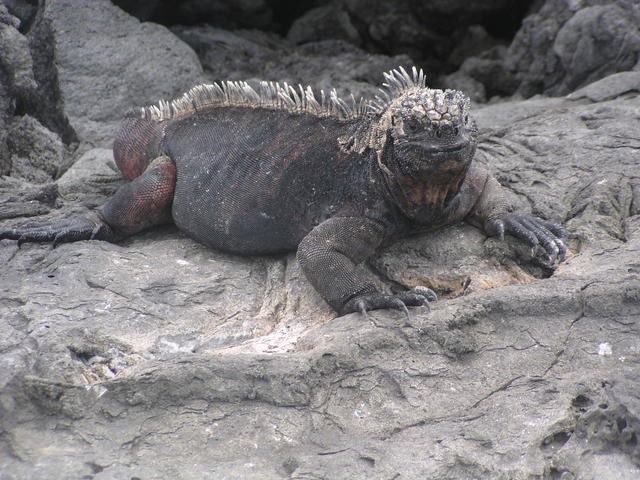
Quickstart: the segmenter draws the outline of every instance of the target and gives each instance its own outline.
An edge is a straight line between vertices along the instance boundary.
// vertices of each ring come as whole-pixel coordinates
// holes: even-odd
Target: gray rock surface
[[[311,9],[293,23],[287,34],[287,39],[296,44],[306,43],[312,41],[319,41],[331,39],[341,39],[357,45],[362,43],[359,33],[352,23],[348,13],[335,4],[331,4]]]
[[[622,0],[547,0],[540,11],[526,19],[510,47],[506,60],[507,67],[513,71],[520,82],[519,92],[527,96],[541,92],[553,95],[563,95],[607,75],[636,68],[640,59],[640,6],[636,1]]]
[[[172,227],[158,228],[116,244],[97,241],[51,246],[0,241],[0,313],[0,479],[163,479],[167,478],[318,479],[637,479],[640,475],[640,400],[637,393],[640,359],[640,97],[631,77],[608,76],[567,98],[512,100],[475,109],[483,137],[477,159],[495,173],[518,208],[566,225],[570,257],[556,269],[508,239],[503,244],[464,224],[409,238],[380,253],[368,267],[382,288],[391,290],[428,281],[442,296],[429,312],[412,308],[410,319],[394,311],[374,311],[369,321],[356,314],[337,318],[303,277],[294,256],[248,258],[224,254],[197,244]],[[66,59],[50,87],[69,95],[68,72],[100,64],[104,74],[76,80],[74,98],[86,101],[94,91],[102,92],[103,118],[98,104],[64,109],[78,133],[81,155],[62,154],[76,161],[57,181],[35,184],[12,176],[0,178],[0,218],[11,224],[39,214],[63,217],[100,205],[123,181],[114,179],[110,150],[98,148],[113,130],[117,106],[141,92],[124,88],[131,72],[112,78],[143,31],[159,32],[152,51],[187,47],[162,28],[138,23],[105,2],[94,2],[103,17],[93,17],[81,8],[69,14],[68,32],[99,32],[82,47],[91,58],[70,60],[72,34],[65,34],[61,13],[70,3],[49,1],[49,17]],[[272,35],[188,28],[180,36],[197,35],[203,48],[212,39],[207,76],[229,74],[235,68],[244,79],[271,72],[305,80],[303,66],[324,71],[319,80],[365,92],[381,79],[366,62],[373,58],[377,67],[398,59],[368,55],[349,45],[329,54],[329,43],[310,48],[283,46]],[[143,95],[165,96],[186,79],[173,61]],[[43,128],[31,128],[33,138],[46,145],[55,129],[34,114]],[[243,47],[247,60],[221,56],[228,45]],[[52,149],[32,149],[33,160],[42,160]],[[281,57],[285,47],[296,53],[294,64]],[[115,18],[123,25],[119,35],[114,33]]]
[[[640,7],[637,2],[626,0],[549,0],[534,4],[534,12],[527,16],[508,47],[489,36],[488,46],[482,51],[461,58],[460,68],[442,79],[443,84],[470,88],[475,100],[483,102],[494,96],[509,96],[515,93],[521,96],[530,97],[539,93],[550,95],[566,95],[599,79],[618,72],[638,71],[640,63]],[[473,38],[471,27],[467,33],[467,38]],[[463,49],[463,54],[474,50]]]
[[[13,96],[12,91],[21,87],[29,88],[36,86],[33,77],[33,69],[25,37],[20,34],[17,28],[20,23],[18,19],[9,13],[5,5],[0,4],[0,57],[2,61],[0,72],[0,175],[7,175],[11,169],[11,161],[7,141],[9,125],[15,109],[15,105],[11,100]]]
[[[50,28],[55,47],[55,65],[65,113],[82,141],[101,147],[110,146],[121,118],[128,109],[153,102],[160,98],[176,96],[202,80],[201,67],[194,52],[162,26],[150,23],[141,23],[106,0],[85,1],[54,0],[47,2],[41,18]]]
[[[42,183],[53,180],[62,166],[64,161],[65,149],[60,137],[43,126],[35,119],[29,116],[15,116],[9,127],[7,139],[8,148],[11,155],[11,168],[9,174],[13,177],[23,178],[35,183]]]
[[[399,65],[411,65],[413,61],[406,55],[389,56],[368,53],[342,40],[328,40],[295,46],[275,35],[253,30],[240,30],[232,32],[209,26],[182,27],[173,27],[173,31],[197,52],[209,81],[232,80],[260,80],[264,79],[289,83],[295,86],[299,83],[328,91],[335,87],[340,95],[373,96],[379,93],[380,73],[395,68]]]
[[[204,23],[226,28],[274,28],[274,15],[273,8],[277,1],[261,0],[235,0],[231,1],[219,0],[182,0],[178,2],[174,0],[149,0],[142,2],[135,0],[115,0],[114,3],[143,21],[152,21],[167,24],[187,24]],[[301,4],[309,3],[308,8],[312,6],[313,0],[309,2],[295,2],[299,5],[281,5],[285,9],[295,7],[299,9]]]

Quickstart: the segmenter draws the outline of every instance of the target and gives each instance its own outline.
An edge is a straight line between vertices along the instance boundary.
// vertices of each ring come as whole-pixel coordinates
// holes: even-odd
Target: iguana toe
[[[546,255],[549,263],[554,263],[559,260],[562,261],[566,255],[566,248],[562,240],[565,234],[564,229],[558,225],[536,217],[523,214],[507,213],[486,222],[485,229],[489,235],[496,235],[503,239],[505,232],[523,241],[532,249],[533,256],[538,248],[542,248]]]
[[[407,307],[424,306],[429,308],[429,302],[437,300],[437,295],[430,288],[419,286],[411,289],[405,292],[393,295],[384,294],[377,292],[364,294],[351,299],[343,307],[340,311],[342,315],[353,312],[361,312],[366,318],[368,311],[380,309],[393,309],[402,310],[409,318],[409,312]]]
[[[68,219],[54,220],[38,222],[31,222],[21,227],[8,229],[4,230],[0,230],[0,239],[12,239],[17,240],[18,246],[24,243],[31,242],[41,242],[52,241],[54,247],[61,243],[93,239],[113,239],[115,235],[111,228],[96,215]]]

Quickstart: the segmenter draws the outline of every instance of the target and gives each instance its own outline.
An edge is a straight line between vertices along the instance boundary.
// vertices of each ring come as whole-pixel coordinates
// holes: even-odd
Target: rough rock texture
[[[1,60],[0,65],[0,175],[7,175],[11,169],[11,161],[9,149],[7,144],[9,125],[15,112],[15,104],[13,100],[16,91],[33,89],[36,85],[33,75],[33,66],[26,39],[17,29],[20,23],[19,19],[10,14],[5,5],[0,5],[0,56]]]
[[[144,21],[150,20],[155,22],[172,24],[179,23],[187,24],[200,23],[206,23],[228,28],[264,28],[273,26],[273,2],[266,0],[236,0],[232,1],[218,0],[182,0],[178,2],[174,0],[154,0],[141,2],[136,0],[115,0],[114,3]]]
[[[49,26],[55,45],[55,63],[65,112],[75,130],[83,141],[102,147],[110,146],[124,112],[133,106],[148,104],[158,98],[175,96],[202,80],[200,65],[192,50],[160,25],[149,23],[140,23],[106,0],[79,2],[68,0],[53,0],[46,3],[41,20]]]
[[[564,224],[569,232],[570,257],[554,271],[540,263],[523,261],[515,243],[487,239],[472,227],[461,225],[408,239],[380,253],[369,266],[384,289],[429,282],[442,295],[429,312],[414,308],[410,319],[397,312],[372,312],[369,322],[356,314],[336,318],[301,274],[294,256],[246,258],[223,254],[200,246],[169,226],[118,243],[82,242],[57,247],[0,241],[0,454],[0,479],[72,479],[323,478],[474,479],[637,479],[640,475],[640,399],[636,390],[640,369],[640,98],[636,71],[613,74],[564,97],[511,100],[475,109],[483,137],[477,160],[495,172],[519,208]],[[141,31],[163,32],[152,42],[154,51],[173,53],[179,44],[190,66],[194,53],[164,29],[139,23],[105,2],[89,2],[102,16],[89,16],[82,1],[65,22],[57,13],[69,3],[48,2],[49,13],[38,11],[36,18],[50,18],[57,38],[69,38],[54,45],[55,58],[69,59],[70,38],[93,56],[73,60],[84,63],[88,77],[65,77],[48,56],[34,62],[34,82],[47,77],[49,91],[69,92],[68,78],[76,78],[74,98],[85,99],[100,90],[105,117],[96,103],[71,107],[54,96],[39,110],[15,111],[23,93],[9,81],[0,96],[8,124],[21,121],[35,142],[32,149],[12,148],[25,175],[0,178],[0,219],[16,223],[34,215],[66,216],[100,204],[123,182],[113,176],[111,150],[91,147],[105,142],[126,97],[167,95],[200,69],[185,73],[183,63],[167,62],[144,92],[125,88],[128,82],[142,89],[132,70],[122,71],[122,58],[149,60],[137,51]],[[313,50],[288,46],[298,64],[286,59],[275,35],[241,32],[229,33],[202,27],[201,50],[211,38],[213,55],[204,68],[208,77],[249,78],[270,72],[315,83],[302,73],[315,64],[317,80],[367,93],[381,78],[366,61],[380,62],[380,72],[397,59],[371,55],[340,43],[314,43]],[[33,183],[23,180],[53,153],[75,163],[55,182]],[[59,146],[69,147],[60,112],[68,114],[81,146],[75,155]],[[3,82],[16,67],[3,43],[0,61]],[[11,26],[28,40],[35,38],[36,20]],[[222,52],[242,44],[244,62]],[[17,37],[11,47],[33,54],[30,45]],[[180,33],[183,38],[199,30],[191,26]],[[31,144],[11,135],[15,146]]]
[[[335,87],[339,94],[348,98],[348,94],[353,93],[355,97],[379,95],[380,73],[399,66],[411,64],[411,59],[406,55],[387,56],[367,53],[342,40],[326,40],[318,42],[312,42],[299,46],[291,45],[274,34],[256,31],[241,30],[232,32],[209,26],[197,26],[195,27],[174,27],[173,31],[197,52],[209,81],[232,80],[263,80],[285,81],[293,85],[302,84],[307,85],[311,84],[320,89],[330,90]]]
[[[14,177],[23,178],[36,183],[41,183],[52,180],[56,175],[64,160],[64,146],[59,136],[45,128],[35,119],[26,115],[21,117],[16,117],[8,129],[7,143],[11,156],[11,164],[10,175]]]
[[[527,96],[540,91],[553,95],[566,94],[577,88],[612,73],[638,68],[640,56],[640,6],[637,2],[625,0],[587,0],[579,2],[549,0],[538,13],[526,19],[522,28],[515,37],[507,55],[507,66],[516,72],[516,76],[521,82],[518,90]]]
[[[527,97],[540,93],[551,95],[564,95],[610,74],[638,69],[640,64],[640,6],[635,2],[627,0],[547,0],[533,13],[525,18],[508,48],[501,43],[488,44],[484,50],[461,59],[460,68],[442,79],[443,84],[468,89],[475,100],[484,101],[494,96],[508,96],[514,93]]]
[[[562,95],[612,73],[639,68],[640,59],[640,6],[637,2],[626,0],[583,0],[579,1],[561,0],[547,0],[539,11],[526,18],[505,55],[504,68],[513,73],[518,83],[517,91],[526,97],[541,92],[551,95]]]
[[[470,33],[480,25],[490,30],[491,44],[510,39],[533,2],[529,0],[428,1],[398,0],[391,2],[384,0],[304,0],[293,2],[282,0],[245,0],[238,2],[219,0],[197,0],[177,2],[173,0],[155,0],[151,2],[133,2],[129,0],[116,0],[116,4],[142,20],[152,20],[168,25],[207,25],[227,29],[249,29],[258,28],[287,36],[295,45],[321,40],[340,39],[362,47],[372,53],[383,53],[391,55],[408,54],[415,60],[422,63],[431,71],[446,70],[447,74],[460,66],[458,55],[450,55],[453,50],[464,47]],[[471,49],[466,56],[476,53]]]
[[[334,4],[311,9],[295,21],[290,28],[287,35],[288,40],[296,44],[306,43],[312,41],[320,41],[330,39],[339,39],[347,41],[357,45],[362,43],[359,33],[351,21],[348,13]]]

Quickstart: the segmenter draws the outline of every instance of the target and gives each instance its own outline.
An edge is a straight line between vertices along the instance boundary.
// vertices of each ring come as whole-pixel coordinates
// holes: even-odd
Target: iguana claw
[[[412,288],[408,291],[393,295],[384,294],[377,292],[360,295],[349,300],[343,307],[340,312],[342,315],[353,312],[361,312],[363,316],[368,317],[367,312],[372,310],[388,308],[402,310],[409,318],[409,312],[407,307],[414,306],[425,306],[430,309],[429,302],[438,300],[435,292],[428,288],[423,286],[418,286]]]
[[[522,240],[532,248],[533,253],[538,246],[542,247],[547,255],[549,263],[553,263],[557,260],[561,261],[564,260],[567,251],[562,239],[565,235],[564,229],[558,225],[533,216],[522,214],[508,213],[488,220],[485,225],[485,230],[489,235],[498,236],[503,240],[505,232],[513,236]]]
[[[17,240],[18,246],[26,242],[42,242],[51,241],[54,247],[61,243],[83,240],[98,239],[111,240],[115,238],[115,234],[111,228],[95,214],[91,214],[86,216],[69,219],[54,220],[28,223],[20,227],[0,230],[0,240],[5,239],[12,239]]]

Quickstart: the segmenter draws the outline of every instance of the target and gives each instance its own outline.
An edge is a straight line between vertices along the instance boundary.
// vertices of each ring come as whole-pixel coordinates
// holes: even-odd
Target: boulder
[[[52,181],[56,176],[64,161],[65,148],[59,136],[50,131],[34,118],[27,115],[14,117],[8,130],[7,144],[11,157],[11,169],[9,174],[13,177],[22,178],[35,183],[41,183]]]
[[[79,2],[67,0],[54,0],[47,3],[39,21],[49,29],[54,48],[52,54],[55,59],[55,72],[65,112],[80,140],[90,145],[105,147],[110,146],[121,119],[129,109],[155,102],[159,99],[174,97],[202,80],[201,67],[194,52],[162,26],[151,23],[141,23],[106,0]]]
[[[352,23],[348,13],[335,5],[327,5],[312,9],[294,21],[287,34],[287,39],[296,44],[300,44],[312,41],[319,41],[331,39],[341,39],[357,45],[362,43],[358,32]]]
[[[582,2],[547,0],[538,12],[526,18],[522,27],[513,40],[505,60],[507,67],[514,72],[520,83],[517,91],[526,96],[542,92],[552,95],[563,95],[610,74],[636,68],[640,57],[640,33],[637,27],[640,22],[640,6],[635,2],[627,0],[591,0]]]
[[[202,23],[227,28],[274,28],[274,7],[278,7],[277,2],[266,0],[236,0],[232,1],[218,0],[182,0],[178,3],[174,0],[153,0],[142,2],[131,0],[114,0],[114,4],[143,21],[151,21],[166,24],[191,24]],[[279,7],[285,10],[292,7],[286,4]]]
[[[173,31],[197,52],[209,81],[234,80],[268,80],[313,86],[315,89],[329,91],[335,87],[339,94],[346,97],[352,94],[357,98],[361,96],[372,97],[379,93],[378,88],[383,79],[381,73],[402,65],[412,65],[412,60],[406,55],[389,56],[369,53],[343,40],[323,40],[296,46],[272,34],[253,30],[240,30],[232,32],[209,26],[174,27]]]

